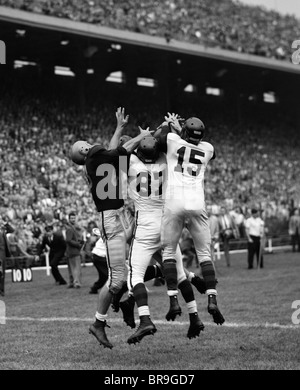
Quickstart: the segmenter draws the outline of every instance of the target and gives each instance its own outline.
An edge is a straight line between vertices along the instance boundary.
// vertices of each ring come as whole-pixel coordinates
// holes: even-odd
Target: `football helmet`
[[[157,159],[159,155],[159,144],[157,140],[157,139],[152,136],[146,136],[141,140],[139,145],[137,149],[137,155],[139,159],[143,162],[147,164],[150,163],[154,163]]]
[[[166,131],[166,132],[170,131],[170,128],[168,123],[167,122],[163,122],[159,127],[157,127],[153,136],[157,139],[159,139],[161,135],[161,133]]]
[[[202,139],[204,135],[205,129],[204,123],[198,118],[194,117],[191,117],[186,120],[183,125],[181,134],[181,138],[190,143],[197,145]]]
[[[84,165],[86,157],[86,156],[92,145],[91,145],[85,141],[76,141],[72,146],[70,152],[70,157],[73,162],[78,165]]]
[[[127,142],[132,139],[132,137],[128,135],[124,135],[120,137],[119,142],[119,146],[122,146]]]

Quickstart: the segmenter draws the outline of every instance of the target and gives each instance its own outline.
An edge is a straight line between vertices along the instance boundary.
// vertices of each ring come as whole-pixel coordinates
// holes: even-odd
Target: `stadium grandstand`
[[[6,52],[5,64],[0,65],[0,145],[1,163],[0,212],[2,220],[13,226],[18,240],[23,242],[28,253],[41,240],[32,233],[37,224],[42,231],[47,223],[63,224],[71,210],[77,210],[83,228],[95,217],[95,211],[80,168],[71,163],[67,155],[71,143],[81,138],[107,146],[115,127],[115,108],[122,106],[130,116],[128,131],[130,135],[136,134],[139,126],[148,126],[155,129],[168,111],[178,113],[183,117],[194,115],[201,117],[208,128],[207,139],[214,144],[218,158],[208,169],[206,180],[206,200],[217,208],[224,203],[232,209],[240,205],[246,216],[254,205],[263,211],[270,234],[273,238],[284,236],[287,244],[288,223],[292,209],[300,207],[300,113],[299,108],[300,66],[292,63],[292,42],[300,36],[299,20],[257,7],[250,7],[231,0],[172,1],[60,0],[0,0],[0,41],[5,42]]]

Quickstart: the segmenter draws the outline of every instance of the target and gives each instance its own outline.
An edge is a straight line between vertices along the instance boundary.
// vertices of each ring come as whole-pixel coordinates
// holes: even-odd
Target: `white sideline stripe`
[[[95,318],[59,317],[48,318],[20,317],[0,317],[0,321],[14,321],[19,322],[23,321],[30,322],[93,322]],[[221,327],[238,328],[267,328],[290,329],[296,329],[300,330],[300,326],[296,325],[284,325],[276,323],[245,323],[225,322]],[[155,324],[162,325],[167,325],[186,326],[190,323],[186,321],[181,321],[167,322],[163,320],[154,320]],[[107,321],[109,322],[116,323],[123,323],[123,319],[112,318]],[[209,326],[217,326],[216,324],[208,322],[204,322],[204,325]]]

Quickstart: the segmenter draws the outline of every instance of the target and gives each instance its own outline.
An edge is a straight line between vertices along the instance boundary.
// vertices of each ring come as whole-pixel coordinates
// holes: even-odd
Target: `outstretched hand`
[[[146,137],[146,136],[150,136],[153,135],[154,131],[155,130],[151,131],[148,129],[150,129],[149,127],[146,129],[142,129],[139,125],[140,134]]]
[[[164,117],[165,121],[166,122],[177,132],[181,132],[182,128],[179,121],[180,117],[179,118],[178,114],[172,113],[172,114],[168,112],[168,114]]]
[[[125,117],[125,108],[121,107],[120,106],[117,110],[116,115],[117,123],[118,127],[120,127],[124,128],[128,123],[129,119],[129,115],[126,115]]]

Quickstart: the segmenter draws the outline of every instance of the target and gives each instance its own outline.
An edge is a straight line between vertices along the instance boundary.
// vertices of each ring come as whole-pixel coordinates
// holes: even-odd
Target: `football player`
[[[129,327],[134,328],[136,327],[134,315],[134,311],[135,301],[131,290],[128,294],[128,298],[120,302],[123,295],[128,291],[128,287],[127,282],[123,282],[122,288],[115,294],[113,295],[112,302],[112,309],[117,312],[121,309],[123,316],[124,321]],[[156,261],[157,265],[148,266],[144,278],[144,282],[148,281],[155,278],[164,278],[162,271],[162,261],[161,248],[151,258]],[[201,294],[204,294],[206,290],[206,286],[204,280],[200,277],[194,273],[184,268],[184,271],[188,280],[192,283]],[[119,140],[119,146],[122,146],[126,142],[132,138],[125,134]],[[172,317],[168,316],[168,320],[175,320],[174,313],[173,313]],[[182,312],[178,307],[178,314]],[[127,241],[131,242],[132,237]],[[134,203],[132,208],[134,209]],[[128,200],[133,200],[129,198]],[[134,226],[132,230],[134,230]]]
[[[176,253],[179,240],[185,225],[192,236],[198,260],[207,289],[208,301],[207,309],[216,324],[223,324],[225,320],[218,307],[216,296],[217,296],[215,270],[211,257],[211,237],[205,203],[204,184],[204,175],[207,164],[215,157],[214,147],[210,143],[202,141],[205,133],[205,126],[199,118],[193,117],[185,120],[182,127],[177,115],[168,113],[160,129],[160,135],[157,134],[161,149],[166,153],[168,169],[168,175],[162,227],[163,257],[164,272],[169,292],[172,296],[171,307],[177,307],[177,280]]]
[[[164,154],[160,152],[158,142],[153,136],[146,136],[140,143],[136,154],[131,154],[128,175],[129,180],[128,187],[129,196],[133,199],[135,208],[135,228],[131,245],[129,259],[128,284],[129,289],[133,292],[134,298],[137,304],[140,323],[137,330],[128,340],[128,344],[139,342],[147,335],[156,333],[156,328],[152,321],[151,322],[147,291],[144,282],[145,273],[152,257],[156,252],[161,250],[161,223],[163,211],[164,197],[164,190],[166,183],[167,171],[166,158]],[[183,266],[179,244],[176,249],[178,285],[186,302],[190,318],[190,326],[186,337],[192,338],[199,335],[204,326],[199,317],[197,311],[197,306],[192,287],[186,276]],[[181,314],[181,309],[179,305],[176,307],[172,306],[166,316],[167,321],[174,320],[176,316]]]
[[[73,162],[84,167],[89,184],[93,200],[99,214],[99,224],[102,237],[106,245],[108,270],[109,270],[107,283],[101,288],[98,298],[98,305],[95,317],[95,321],[89,328],[90,333],[95,336],[99,343],[106,348],[114,348],[108,339],[105,330],[108,310],[112,300],[113,294],[117,293],[120,289],[125,276],[126,241],[132,227],[131,214],[124,209],[124,201],[120,185],[120,172],[127,168],[127,162],[128,156],[139,144],[144,137],[152,134],[147,130],[140,129],[140,134],[134,138],[129,140],[122,146],[118,146],[119,140],[128,122],[129,117],[125,115],[125,109],[120,107],[116,112],[117,126],[114,134],[111,140],[108,150],[99,145],[92,145],[84,141],[77,141],[71,146],[70,156]]]

